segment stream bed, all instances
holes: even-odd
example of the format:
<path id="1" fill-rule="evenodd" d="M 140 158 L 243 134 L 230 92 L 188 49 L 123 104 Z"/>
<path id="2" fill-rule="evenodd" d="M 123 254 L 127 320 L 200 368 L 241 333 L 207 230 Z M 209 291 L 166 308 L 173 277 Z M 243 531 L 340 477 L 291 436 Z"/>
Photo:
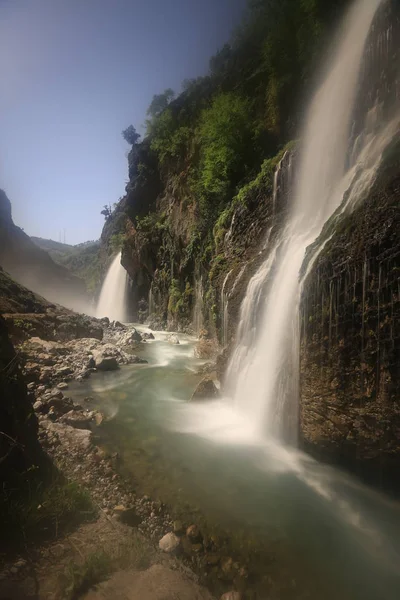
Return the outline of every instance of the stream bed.
<path id="1" fill-rule="evenodd" d="M 172 513 L 187 524 L 197 523 L 203 532 L 223 540 L 224 550 L 246 567 L 250 574 L 248 587 L 257 591 L 257 598 L 273 599 L 396 600 L 400 597 L 400 504 L 337 470 L 320 464 L 296 450 L 283 447 L 259 436 L 242 415 L 234 411 L 228 400 L 198 403 L 188 402 L 201 376 L 198 371 L 206 362 L 193 357 L 195 338 L 179 335 L 180 345 L 170 345 L 165 332 L 154 332 L 156 340 L 141 344 L 139 353 L 149 364 L 127 366 L 115 372 L 94 374 L 92 378 L 72 388 L 74 399 L 79 400 L 91 395 L 94 405 L 110 418 L 99 430 L 105 448 L 120 455 L 122 473 L 127 476 L 136 490 L 168 504 Z"/>

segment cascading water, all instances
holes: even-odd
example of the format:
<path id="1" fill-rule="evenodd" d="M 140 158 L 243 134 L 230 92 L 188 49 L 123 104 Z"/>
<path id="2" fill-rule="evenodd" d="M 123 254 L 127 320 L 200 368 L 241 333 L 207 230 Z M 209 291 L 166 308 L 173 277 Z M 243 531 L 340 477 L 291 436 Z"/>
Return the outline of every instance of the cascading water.
<path id="1" fill-rule="evenodd" d="M 228 342 L 228 302 L 229 298 L 228 294 L 226 290 L 227 283 L 232 272 L 231 269 L 226 276 L 223 283 L 221 291 L 221 304 L 222 326 L 222 344 L 224 348 Z"/>
<path id="2" fill-rule="evenodd" d="M 99 318 L 107 317 L 111 320 L 117 320 L 121 322 L 126 321 L 127 315 L 127 308 L 126 304 L 128 285 L 128 277 L 127 273 L 121 264 L 121 252 L 114 259 L 110 266 L 105 279 L 103 283 L 96 311 L 96 317 Z"/>
<path id="3" fill-rule="evenodd" d="M 342 211 L 354 205 L 372 183 L 384 149 L 392 137 L 397 124 L 393 123 L 377 132 L 376 124 L 359 139 L 357 151 L 352 153 L 350 129 L 365 46 L 372 22 L 382 0 L 357 0 L 349 13 L 341 30 L 341 36 L 327 70 L 327 76 L 313 100 L 305 122 L 290 214 L 286 226 L 266 260 L 251 280 L 242 304 L 237 346 L 233 354 L 228 372 L 228 388 L 233 390 L 235 406 L 251 420 L 255 428 L 281 440 L 294 442 L 297 425 L 299 345 L 299 307 L 302 285 L 299 276 L 307 247 L 319 236 L 325 223 L 340 206 Z M 263 309 L 262 319 L 257 326 L 257 310 L 268 277 L 268 293 Z M 313 257 L 324 247 L 322 242 Z M 353 164 L 348 163 L 353 155 Z M 368 118 L 364 126 L 368 129 Z"/>
<path id="4" fill-rule="evenodd" d="M 202 276 L 200 279 L 195 281 L 195 303 L 193 317 L 193 324 L 195 332 L 199 333 L 203 327 L 203 287 Z"/>

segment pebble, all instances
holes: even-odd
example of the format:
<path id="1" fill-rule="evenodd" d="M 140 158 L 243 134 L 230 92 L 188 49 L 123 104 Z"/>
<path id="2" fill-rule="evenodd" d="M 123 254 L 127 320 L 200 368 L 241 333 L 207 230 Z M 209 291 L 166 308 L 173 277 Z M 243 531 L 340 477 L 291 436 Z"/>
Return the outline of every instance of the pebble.
<path id="1" fill-rule="evenodd" d="M 159 542 L 159 548 L 164 552 L 168 553 L 172 553 L 176 552 L 180 545 L 180 539 L 172 532 L 168 532 Z"/>

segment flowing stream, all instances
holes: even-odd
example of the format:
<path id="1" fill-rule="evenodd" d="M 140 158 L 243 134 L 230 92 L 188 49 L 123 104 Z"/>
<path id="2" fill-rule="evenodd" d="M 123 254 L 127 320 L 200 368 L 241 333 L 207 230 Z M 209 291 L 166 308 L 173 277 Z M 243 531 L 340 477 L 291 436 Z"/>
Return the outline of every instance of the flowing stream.
<path id="1" fill-rule="evenodd" d="M 195 339 L 180 335 L 180 345 L 169 345 L 164 332 L 154 332 L 156 339 L 141 346 L 140 355 L 148 360 L 148 364 L 125 367 L 117 372 L 98 374 L 78 385 L 71 393 L 78 401 L 91 395 L 92 403 L 112 418 L 99 430 L 105 447 L 120 453 L 122 469 L 139 492 L 169 503 L 176 516 L 186 522 L 197 522 L 202 529 L 229 541 L 224 554 L 237 556 L 239 561 L 250 561 L 252 570 L 260 576 L 260 598 L 331 600 L 397 600 L 400 583 L 400 505 L 336 470 L 322 465 L 302 454 L 255 435 L 251 421 L 247 422 L 225 401 L 198 403 L 187 402 L 201 376 L 196 373 L 203 363 L 193 357 Z"/>
<path id="2" fill-rule="evenodd" d="M 127 311 L 127 303 L 128 277 L 127 273 L 121 264 L 121 252 L 115 256 L 110 266 L 104 281 L 102 287 L 96 311 L 96 317 L 99 318 L 107 317 L 111 320 L 116 320 L 122 322 L 126 321 Z"/>

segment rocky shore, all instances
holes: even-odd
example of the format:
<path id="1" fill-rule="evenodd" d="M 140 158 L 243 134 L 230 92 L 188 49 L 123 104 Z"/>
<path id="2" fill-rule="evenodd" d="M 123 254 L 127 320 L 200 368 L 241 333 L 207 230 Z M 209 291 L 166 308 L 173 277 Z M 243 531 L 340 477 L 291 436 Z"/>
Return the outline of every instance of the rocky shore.
<path id="1" fill-rule="evenodd" d="M 247 570 L 228 555 L 218 539 L 204 535 L 195 523 L 174 520 L 167 506 L 157 499 L 138 495 L 130 482 L 119 475 L 119 453 L 107 454 L 98 444 L 101 428 L 107 417 L 97 410 L 92 410 L 90 398 L 85 399 L 84 406 L 74 401 L 72 387 L 97 372 L 116 370 L 123 366 L 147 362 L 134 353 L 148 340 L 154 338 L 152 333 L 140 332 L 134 327 L 104 319 L 97 322 L 93 321 L 94 330 L 101 326 L 104 334 L 96 338 L 64 339 L 72 336 L 53 336 L 59 339 L 46 340 L 36 336 L 30 337 L 21 342 L 17 349 L 28 391 L 28 395 L 39 424 L 39 440 L 42 447 L 62 474 L 70 481 L 74 481 L 87 490 L 103 518 L 111 522 L 117 522 L 133 528 L 140 534 L 145 536 L 162 554 L 172 556 L 195 573 L 204 582 L 217 581 L 212 587 L 223 600 L 237 600 L 253 597 L 247 593 L 243 595 L 247 586 Z M 170 344 L 180 344 L 176 334 L 171 336 Z M 16 561 L 10 569 L 19 568 Z"/>

